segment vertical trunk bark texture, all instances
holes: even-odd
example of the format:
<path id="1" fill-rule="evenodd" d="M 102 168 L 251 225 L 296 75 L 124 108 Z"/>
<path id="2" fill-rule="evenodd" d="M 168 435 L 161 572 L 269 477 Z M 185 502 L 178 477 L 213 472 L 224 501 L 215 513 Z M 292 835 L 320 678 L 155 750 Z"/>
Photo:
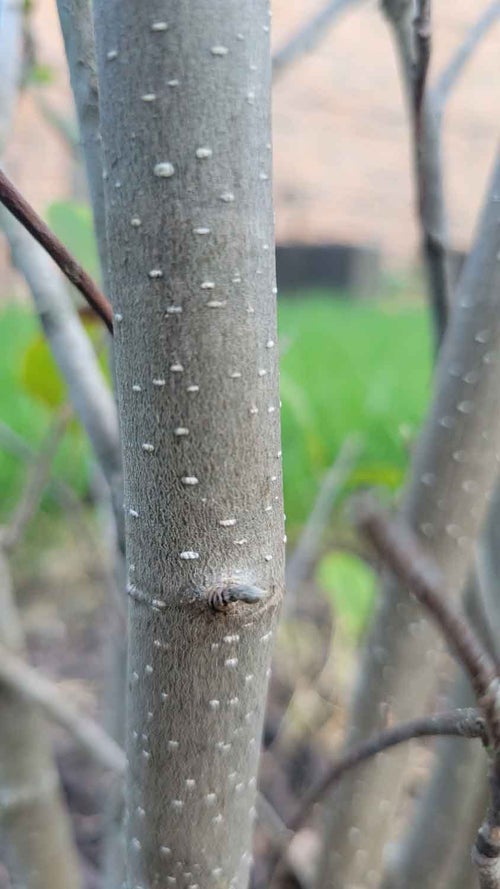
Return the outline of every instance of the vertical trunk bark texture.
<path id="1" fill-rule="evenodd" d="M 130 607 L 127 828 L 128 884 L 134 887 L 243 887 L 247 885 L 257 763 L 274 627 L 283 584 L 283 538 L 273 225 L 271 189 L 269 12 L 267 0 L 196 0 L 98 0 L 94 3 L 105 170 L 111 294 L 115 313 L 116 366 L 124 460 Z"/>

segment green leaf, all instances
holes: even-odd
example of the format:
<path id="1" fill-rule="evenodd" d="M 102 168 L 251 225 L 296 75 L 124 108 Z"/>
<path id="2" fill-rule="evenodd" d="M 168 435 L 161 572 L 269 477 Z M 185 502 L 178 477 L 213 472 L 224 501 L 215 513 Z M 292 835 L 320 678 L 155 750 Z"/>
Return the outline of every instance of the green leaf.
<path id="1" fill-rule="evenodd" d="M 320 562 L 317 569 L 317 580 L 321 586 L 327 593 L 333 604 L 339 621 L 346 633 L 357 640 L 363 632 L 371 613 L 376 590 L 376 578 L 374 573 L 365 562 L 353 554 L 342 551 L 335 551 L 327 554 Z"/>
<path id="2" fill-rule="evenodd" d="M 22 357 L 21 368 L 19 377 L 23 387 L 31 396 L 51 409 L 57 408 L 67 401 L 68 395 L 66 385 L 43 334 L 38 332 L 29 342 Z M 93 318 L 89 318 L 82 322 L 88 336 L 95 349 L 101 345 L 102 329 L 100 322 L 96 323 Z M 109 386 L 111 379 L 106 350 L 100 349 L 98 355 L 98 363 Z"/>
<path id="3" fill-rule="evenodd" d="M 23 386 L 30 395 L 50 408 L 56 408 L 63 404 L 66 399 L 66 387 L 43 335 L 37 334 L 30 342 L 23 355 L 20 378 Z"/>
<path id="4" fill-rule="evenodd" d="M 96 279 L 99 275 L 99 264 L 96 243 L 93 228 L 91 211 L 88 205 L 74 201 L 68 200 L 51 203 L 46 213 L 49 226 L 88 273 Z"/>

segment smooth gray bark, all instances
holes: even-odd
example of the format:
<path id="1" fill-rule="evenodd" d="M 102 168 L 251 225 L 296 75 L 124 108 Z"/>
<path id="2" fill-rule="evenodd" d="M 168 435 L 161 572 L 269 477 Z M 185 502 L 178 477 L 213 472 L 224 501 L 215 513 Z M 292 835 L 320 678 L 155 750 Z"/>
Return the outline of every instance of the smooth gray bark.
<path id="1" fill-rule="evenodd" d="M 107 291 L 107 253 L 104 190 L 101 141 L 99 127 L 99 108 L 95 50 L 91 8 L 91 0 L 57 0 L 57 5 L 77 115 L 82 150 L 93 212 L 94 226 L 105 287 Z"/>
<path id="2" fill-rule="evenodd" d="M 414 86 L 416 57 L 413 30 L 414 0 L 381 0 L 381 7 L 387 18 L 393 35 L 401 77 L 411 123 L 412 138 L 411 143 L 415 175 L 416 199 L 421 231 L 422 256 L 424 261 L 438 347 L 443 337 L 450 304 L 450 286 L 447 253 L 447 224 L 444 194 L 441 134 L 441 116 L 427 89 L 424 94 L 418 123 L 414 102 Z"/>
<path id="3" fill-rule="evenodd" d="M 101 127 L 107 172 L 106 193 L 111 295 L 118 320 L 114 344 L 124 458 L 127 547 L 130 574 L 128 739 L 129 760 L 127 850 L 129 884 L 161 887 L 185 882 L 191 886 L 244 888 L 247 882 L 258 754 L 274 627 L 283 584 L 283 523 L 281 482 L 273 224 L 271 195 L 269 7 L 264 0 L 176 2 L 97 0 L 94 4 L 98 57 Z M 235 603 L 220 613 L 208 604 L 216 589 L 262 589 L 265 598 L 255 604 Z"/>
<path id="4" fill-rule="evenodd" d="M 460 281 L 455 304 L 437 368 L 435 396 L 414 457 L 411 479 L 403 503 L 403 517 L 419 535 L 424 546 L 438 563 L 451 596 L 460 595 L 470 566 L 474 544 L 485 514 L 488 496 L 497 473 L 500 436 L 500 392 L 497 379 L 497 364 L 500 346 L 500 228 L 498 221 L 500 190 L 500 162 L 497 162 L 478 230 Z M 348 744 L 381 728 L 389 713 L 391 720 L 403 720 L 424 711 L 435 680 L 437 636 L 422 617 L 418 608 L 393 580 L 387 581 L 362 662 L 351 717 Z M 366 887 L 378 884 L 385 843 L 398 796 L 407 754 L 403 753 L 381 758 L 362 774 L 347 778 L 331 802 L 327 860 L 322 865 L 320 884 L 344 888 L 361 880 Z"/>
<path id="5" fill-rule="evenodd" d="M 109 290 L 107 240 L 104 193 L 104 174 L 100 128 L 96 54 L 91 4 L 90 0 L 56 0 L 79 125 L 80 138 L 85 164 L 105 292 Z M 123 746 L 125 741 L 124 733 L 126 684 L 126 637 L 121 627 L 115 627 L 109 635 L 105 655 L 107 663 L 104 708 L 107 729 L 115 740 Z M 107 807 L 108 827 L 104 858 L 104 886 L 108 889 L 117 889 L 122 885 L 124 858 L 122 838 L 122 792 L 108 798 Z M 123 499 L 122 480 L 120 476 L 119 497 L 114 501 L 118 548 L 116 552 L 113 591 L 116 599 L 125 598 L 126 572 L 124 561 L 125 548 L 122 505 Z M 120 460 L 119 447 L 115 456 Z"/>

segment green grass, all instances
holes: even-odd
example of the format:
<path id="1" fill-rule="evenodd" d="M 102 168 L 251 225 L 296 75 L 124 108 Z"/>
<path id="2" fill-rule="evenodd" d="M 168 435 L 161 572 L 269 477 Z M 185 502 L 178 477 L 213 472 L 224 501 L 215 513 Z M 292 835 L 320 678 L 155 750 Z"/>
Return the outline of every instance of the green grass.
<path id="1" fill-rule="evenodd" d="M 282 357 L 283 445 L 286 508 L 289 532 L 292 537 L 304 521 L 313 502 L 321 475 L 333 459 L 347 436 L 358 432 L 362 439 L 363 451 L 350 485 L 385 485 L 393 489 L 400 486 L 408 460 L 408 430 L 417 430 L 425 410 L 430 369 L 429 323 L 424 309 L 391 300 L 374 304 L 335 299 L 331 294 L 312 294 L 302 298 L 280 299 L 279 318 Z M 0 312 L 0 419 L 35 447 L 41 441 L 50 421 L 51 411 L 23 383 L 22 367 L 27 350 L 38 332 L 38 325 L 27 309 L 12 305 Z M 88 472 L 88 451 L 83 436 L 74 430 L 67 435 L 56 462 L 57 472 L 78 491 L 84 491 Z M 1 515 L 4 519 L 15 500 L 24 476 L 23 464 L 5 452 L 0 443 L 0 465 Z"/>
<path id="2" fill-rule="evenodd" d="M 431 364 L 429 323 L 425 308 L 394 301 L 379 302 L 375 304 L 333 299 L 331 295 L 311 294 L 307 299 L 280 299 L 279 322 L 282 353 L 281 372 L 283 410 L 282 421 L 285 497 L 289 531 L 292 536 L 310 511 L 321 475 L 334 458 L 347 436 L 357 432 L 362 440 L 363 452 L 351 481 L 353 485 L 384 485 L 392 489 L 400 486 L 407 466 L 409 441 L 420 425 L 427 404 Z"/>

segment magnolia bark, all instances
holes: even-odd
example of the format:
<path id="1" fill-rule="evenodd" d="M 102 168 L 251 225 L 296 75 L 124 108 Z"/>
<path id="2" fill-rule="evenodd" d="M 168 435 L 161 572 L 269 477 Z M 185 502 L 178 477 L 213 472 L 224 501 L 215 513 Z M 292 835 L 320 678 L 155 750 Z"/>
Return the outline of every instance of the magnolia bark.
<path id="1" fill-rule="evenodd" d="M 127 552 L 130 573 L 127 834 L 128 880 L 134 886 L 246 887 L 258 756 L 274 626 L 283 583 L 283 528 L 276 335 L 273 223 L 271 196 L 269 8 L 264 0 L 200 0 L 194 5 L 184 0 L 96 0 L 94 7 L 98 57 L 101 127 L 104 149 L 111 295 L 116 318 L 115 355 L 124 461 Z M 228 590 L 243 598 L 264 596 L 252 605 L 241 601 L 213 610 L 209 603 Z"/>

